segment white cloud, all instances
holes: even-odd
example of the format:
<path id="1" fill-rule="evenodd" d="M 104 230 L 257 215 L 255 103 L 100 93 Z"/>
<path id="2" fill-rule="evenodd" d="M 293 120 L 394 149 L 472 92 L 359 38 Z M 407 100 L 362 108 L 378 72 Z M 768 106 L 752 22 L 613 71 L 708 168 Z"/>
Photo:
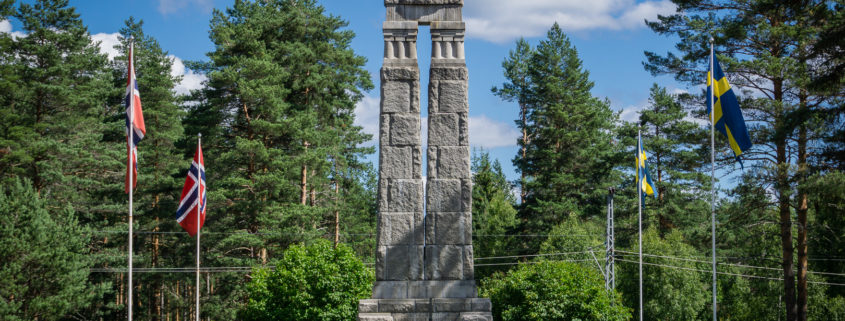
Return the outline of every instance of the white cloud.
<path id="1" fill-rule="evenodd" d="M 670 88 L 669 91 L 672 95 L 676 95 L 687 94 L 690 92 L 688 90 L 681 88 Z"/>
<path id="2" fill-rule="evenodd" d="M 159 0 L 158 11 L 163 15 L 174 13 L 183 9 L 190 5 L 194 5 L 204 12 L 210 11 L 213 6 L 213 0 Z"/>
<path id="3" fill-rule="evenodd" d="M 647 0 L 639 3 L 635 0 L 519 0 L 486 0 L 482 1 L 467 1 L 464 10 L 468 36 L 498 43 L 507 43 L 519 37 L 533 37 L 542 35 L 555 21 L 566 31 L 578 31 L 599 29 L 616 30 L 631 29 L 643 27 L 645 19 L 655 20 L 658 14 L 668 15 L 675 12 L 676 8 L 669 0 Z"/>
<path id="4" fill-rule="evenodd" d="M 13 26 L 12 26 L 10 21 L 8 20 L 0 20 L 0 33 L 4 33 L 8 34 L 13 38 L 11 39 L 16 39 L 20 37 L 26 37 L 26 34 L 22 32 L 18 31 L 13 31 Z"/>
<path id="5" fill-rule="evenodd" d="M 7 20 L 0 20 L 0 33 L 10 33 L 12 29 L 11 23 Z"/>
<path id="6" fill-rule="evenodd" d="M 642 110 L 644 106 L 629 106 L 622 109 L 620 116 L 620 120 L 628 122 L 635 122 L 639 121 L 639 117 Z"/>
<path id="7" fill-rule="evenodd" d="M 363 145 L 368 146 L 374 146 L 378 140 L 379 122 L 379 104 L 380 106 L 379 98 L 366 95 L 357 104 L 354 111 L 355 117 L 354 124 L 363 128 L 363 132 L 369 134 L 373 135 L 373 139 Z"/>
<path id="8" fill-rule="evenodd" d="M 207 80 L 207 77 L 201 73 L 197 73 L 190 69 L 187 69 L 181 59 L 172 55 L 167 56 L 172 59 L 171 75 L 175 77 L 182 76 L 182 81 L 175 86 L 174 91 L 178 94 L 189 94 L 191 90 L 194 90 L 202 88 L 203 82 Z"/>
<path id="9" fill-rule="evenodd" d="M 204 74 L 196 73 L 192 70 L 186 68 L 182 60 L 174 55 L 167 56 L 172 60 L 172 64 L 170 74 L 175 77 L 181 76 L 182 80 L 175 86 L 174 91 L 178 94 L 187 94 L 192 90 L 201 88 L 203 83 L 207 78 Z M 108 59 L 112 60 L 120 54 L 118 49 L 114 46 L 120 43 L 119 33 L 98 33 L 91 36 L 93 41 L 99 41 L 99 48 L 101 53 L 107 54 Z"/>
<path id="10" fill-rule="evenodd" d="M 119 54 L 119 50 L 114 47 L 120 43 L 120 37 L 119 33 L 98 33 L 90 36 L 94 42 L 99 42 L 100 52 L 107 54 L 109 60 L 113 60 Z"/>
<path id="11" fill-rule="evenodd" d="M 490 148 L 514 146 L 517 139 L 520 135 L 519 131 L 513 126 L 506 123 L 493 120 L 482 115 L 482 116 L 469 117 L 469 126 L 470 144 L 477 147 Z"/>

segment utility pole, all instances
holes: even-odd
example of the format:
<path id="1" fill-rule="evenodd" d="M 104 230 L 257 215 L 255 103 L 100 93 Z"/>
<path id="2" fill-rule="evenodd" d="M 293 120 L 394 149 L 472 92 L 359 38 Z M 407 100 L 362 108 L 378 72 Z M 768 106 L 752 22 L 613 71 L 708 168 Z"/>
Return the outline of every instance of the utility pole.
<path id="1" fill-rule="evenodd" d="M 605 271 L 606 275 L 605 282 L 605 286 L 608 291 L 615 289 L 615 266 L 614 261 L 615 243 L 614 228 L 613 197 L 615 189 L 612 187 L 608 189 L 607 204 L 607 213 L 606 236 L 606 252 Z"/>

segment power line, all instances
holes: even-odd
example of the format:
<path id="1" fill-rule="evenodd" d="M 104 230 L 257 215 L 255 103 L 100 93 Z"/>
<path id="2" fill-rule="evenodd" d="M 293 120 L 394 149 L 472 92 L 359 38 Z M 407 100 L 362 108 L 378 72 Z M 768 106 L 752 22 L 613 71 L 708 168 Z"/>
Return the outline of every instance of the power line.
<path id="1" fill-rule="evenodd" d="M 487 266 L 510 265 L 533 264 L 537 264 L 547 262 L 578 262 L 589 261 L 592 259 L 573 259 L 571 260 L 564 260 L 542 261 L 533 261 L 521 262 L 499 263 L 478 264 L 474 264 L 472 265 L 476 267 L 481 266 Z"/>
<path id="2" fill-rule="evenodd" d="M 490 257 L 474 258 L 475 261 L 480 260 L 496 259 L 517 258 L 535 257 L 554 256 L 566 255 L 575 254 L 584 254 L 589 252 L 587 251 L 582 251 L 578 252 L 567 252 L 555 253 L 543 254 L 523 255 L 501 256 L 494 257 Z"/>
<path id="3" fill-rule="evenodd" d="M 720 262 L 716 264 L 722 265 L 739 267 L 746 268 L 750 268 L 766 270 L 779 271 L 783 270 L 780 268 L 775 268 L 769 267 L 738 264 Z M 685 261 L 703 263 L 709 264 L 712 262 L 692 259 L 681 257 L 667 256 L 643 253 L 644 256 L 663 258 Z M 845 274 L 825 272 L 807 271 L 807 273 L 826 275 L 845 277 Z M 637 255 L 637 253 L 626 251 L 621 250 L 617 250 L 617 252 L 626 253 L 630 253 L 623 256 L 633 256 Z"/>
<path id="4" fill-rule="evenodd" d="M 565 235 L 555 234 L 473 234 L 473 237 L 598 237 L 595 235 L 589 235 L 569 234 Z"/>
<path id="5" fill-rule="evenodd" d="M 671 268 L 703 273 L 712 273 L 712 271 L 677 266 L 643 262 L 644 265 L 650 265 L 654 266 Z M 784 280 L 781 278 L 769 277 L 753 275 L 742 274 L 726 272 L 717 272 L 717 274 L 727 275 L 761 279 L 780 281 Z M 838 286 L 845 286 L 845 283 L 835 283 L 825 282 L 811 281 L 807 281 L 808 283 L 815 284 Z M 639 264 L 639 262 L 620 258 L 618 261 L 630 263 L 635 264 Z"/>
<path id="6" fill-rule="evenodd" d="M 261 232 L 202 232 L 203 235 L 276 235 L 299 236 L 310 236 L 314 234 L 322 234 L 326 232 L 315 233 L 309 233 L 305 232 L 297 233 L 283 233 Z M 133 234 L 183 234 L 188 237 L 188 235 L 185 231 L 134 231 Z M 93 230 L 88 232 L 100 234 L 124 234 L 128 232 L 125 230 Z M 361 233 L 341 233 L 342 236 L 375 236 L 375 234 Z"/>

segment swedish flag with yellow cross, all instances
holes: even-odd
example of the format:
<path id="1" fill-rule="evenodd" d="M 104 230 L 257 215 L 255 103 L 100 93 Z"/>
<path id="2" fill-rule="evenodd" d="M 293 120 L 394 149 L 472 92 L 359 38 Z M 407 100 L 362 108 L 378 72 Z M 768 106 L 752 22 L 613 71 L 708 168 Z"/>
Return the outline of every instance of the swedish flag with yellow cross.
<path id="1" fill-rule="evenodd" d="M 656 197 L 654 190 L 654 183 L 650 174 L 646 154 L 644 150 L 641 137 L 638 137 L 637 155 L 636 160 L 637 176 L 639 192 L 642 199 L 643 207 L 645 203 L 644 200 L 645 195 L 653 195 Z"/>
<path id="2" fill-rule="evenodd" d="M 749 149 L 752 145 L 745 122 L 736 97 L 725 76 L 715 55 L 714 54 L 712 67 L 713 73 L 713 78 L 708 71 L 707 86 L 707 108 L 708 116 L 711 112 L 711 107 L 710 99 L 715 96 L 715 101 L 712 105 L 715 112 L 712 119 L 715 123 L 714 127 L 728 139 L 731 148 L 737 160 L 741 163 L 740 155 Z"/>

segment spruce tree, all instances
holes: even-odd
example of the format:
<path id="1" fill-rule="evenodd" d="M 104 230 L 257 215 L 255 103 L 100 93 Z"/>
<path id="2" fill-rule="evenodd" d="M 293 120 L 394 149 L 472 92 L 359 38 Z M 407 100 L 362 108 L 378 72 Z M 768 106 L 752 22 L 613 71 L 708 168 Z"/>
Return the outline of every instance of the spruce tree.
<path id="1" fill-rule="evenodd" d="M 48 202 L 41 198 L 28 180 L 15 179 L 9 184 L 0 185 L 0 260 L 0 320 L 59 320 L 78 311 L 101 298 L 104 289 L 88 282 L 89 268 L 92 262 L 88 255 L 89 230 L 79 224 L 71 207 L 67 206 L 59 210 L 47 211 Z"/>
<path id="2" fill-rule="evenodd" d="M 504 236 L 513 233 L 518 222 L 516 216 L 517 212 L 515 208 L 516 199 L 511 192 L 511 186 L 503 172 L 501 165 L 498 160 L 491 160 L 489 152 L 482 150 L 476 150 L 472 158 L 473 186 L 472 211 L 474 246 L 474 254 L 476 258 L 510 255 L 509 246 L 519 242 Z M 476 268 L 476 276 L 481 278 L 501 269 L 494 266 Z M 484 260 L 478 263 L 492 263 L 497 262 Z"/>
<path id="3" fill-rule="evenodd" d="M 617 115 L 611 110 L 607 101 L 596 98 L 590 92 L 594 84 L 589 79 L 589 72 L 584 70 L 577 52 L 559 26 L 555 24 L 549 31 L 546 38 L 539 43 L 530 61 L 529 76 L 531 83 L 531 102 L 528 106 L 527 134 L 530 138 L 524 158 L 517 157 L 515 163 L 520 170 L 530 174 L 523 187 L 526 191 L 526 201 L 519 212 L 525 234 L 543 234 L 573 213 L 580 215 L 596 215 L 604 212 L 604 197 L 609 175 L 614 166 L 611 160 L 615 155 L 611 140 Z M 538 244 L 528 244 L 535 251 Z"/>

